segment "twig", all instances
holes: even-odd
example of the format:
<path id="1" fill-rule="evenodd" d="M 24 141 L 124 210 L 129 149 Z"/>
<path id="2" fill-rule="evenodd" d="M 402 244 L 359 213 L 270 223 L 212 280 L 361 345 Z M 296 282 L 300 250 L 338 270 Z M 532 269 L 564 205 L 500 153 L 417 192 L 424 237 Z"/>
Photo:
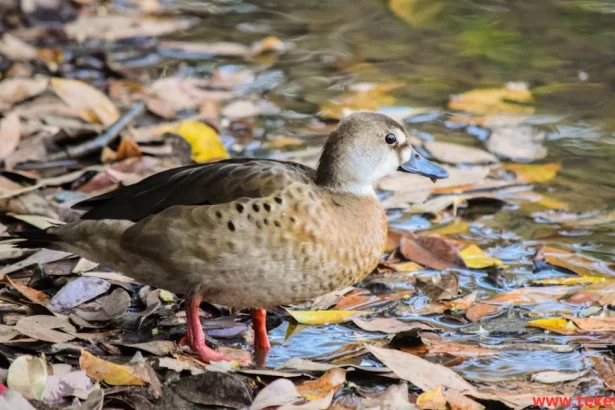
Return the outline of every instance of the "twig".
<path id="1" fill-rule="evenodd" d="M 124 128 L 132 121 L 143 112 L 145 106 L 145 102 L 142 101 L 138 102 L 127 112 L 114 123 L 103 133 L 94 139 L 85 143 L 67 148 L 66 150 L 49 156 L 48 161 L 55 161 L 74 158 L 81 158 L 98 151 L 102 149 L 115 139 Z"/>

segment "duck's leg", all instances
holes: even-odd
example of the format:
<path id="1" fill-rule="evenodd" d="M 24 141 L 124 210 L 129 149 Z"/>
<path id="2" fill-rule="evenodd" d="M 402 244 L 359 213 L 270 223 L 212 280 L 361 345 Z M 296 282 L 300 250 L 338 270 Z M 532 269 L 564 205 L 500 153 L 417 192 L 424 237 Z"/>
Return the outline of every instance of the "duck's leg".
<path id="1" fill-rule="evenodd" d="M 191 296 L 186 299 L 186 304 L 185 308 L 186 312 L 186 342 L 194 352 L 198 353 L 200 357 L 204 362 L 219 361 L 230 361 L 233 360 L 207 346 L 205 342 L 205 335 L 203 331 L 198 313 L 199 306 L 202 300 L 200 296 Z"/>
<path id="2" fill-rule="evenodd" d="M 262 308 L 257 309 L 251 309 L 252 326 L 254 331 L 254 347 L 257 349 L 264 349 L 268 350 L 271 346 L 268 338 L 266 324 L 266 310 Z"/>

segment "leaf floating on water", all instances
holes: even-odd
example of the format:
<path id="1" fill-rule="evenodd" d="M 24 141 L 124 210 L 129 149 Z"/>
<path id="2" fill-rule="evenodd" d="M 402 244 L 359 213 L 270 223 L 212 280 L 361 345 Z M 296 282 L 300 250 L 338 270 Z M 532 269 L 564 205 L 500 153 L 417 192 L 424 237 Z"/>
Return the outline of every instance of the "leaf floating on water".
<path id="1" fill-rule="evenodd" d="M 450 309 L 459 310 L 466 310 L 473 306 L 476 301 L 477 294 L 476 290 L 466 296 L 461 298 L 456 299 L 446 302 L 446 306 Z"/>
<path id="2" fill-rule="evenodd" d="M 450 164 L 486 164 L 499 162 L 498 158 L 492 154 L 479 148 L 470 147 L 457 144 L 433 141 L 431 142 L 425 142 L 423 145 L 436 160 Z"/>
<path id="3" fill-rule="evenodd" d="M 324 119 L 341 119 L 345 109 L 354 110 L 374 111 L 381 107 L 395 105 L 396 98 L 386 93 L 406 85 L 401 82 L 394 82 L 392 83 L 386 83 L 376 84 L 366 83 L 355 86 L 353 90 L 334 99 L 330 102 L 321 105 L 319 116 Z"/>
<path id="4" fill-rule="evenodd" d="M 573 322 L 562 318 L 548 318 L 546 319 L 540 319 L 527 322 L 527 326 L 531 327 L 535 327 L 543 329 L 564 335 L 571 335 L 577 333 L 579 329 Z"/>
<path id="5" fill-rule="evenodd" d="M 490 267 L 497 267 L 506 268 L 507 266 L 500 260 L 496 258 L 489 256 L 476 245 L 472 245 L 460 251 L 460 256 L 464 261 L 467 267 L 473 269 L 482 269 Z"/>
<path id="6" fill-rule="evenodd" d="M 476 304 L 468 309 L 465 314 L 467 318 L 473 322 L 479 322 L 483 318 L 487 316 L 495 314 L 501 311 L 502 309 L 499 305 L 480 304 Z"/>
<path id="7" fill-rule="evenodd" d="M 102 381 L 111 385 L 122 385 L 143 386 L 147 384 L 143 379 L 136 376 L 133 369 L 128 366 L 124 366 L 109 362 L 96 357 L 87 351 L 82 349 L 79 363 L 81 369 L 85 371 L 88 376 L 96 380 Z"/>
<path id="8" fill-rule="evenodd" d="M 364 313 L 360 311 L 344 310 L 311 311 L 286 310 L 299 324 L 316 325 L 325 325 L 341 323 L 352 317 Z"/>
<path id="9" fill-rule="evenodd" d="M 526 183 L 542 183 L 547 182 L 554 178 L 561 168 L 561 163 L 533 164 L 526 164 L 510 163 L 501 165 L 496 169 L 501 170 L 508 170 L 514 172 L 519 182 Z"/>
<path id="10" fill-rule="evenodd" d="M 449 108 L 455 110 L 484 114 L 511 113 L 530 114 L 534 112 L 534 107 L 526 104 L 534 102 L 534 98 L 526 85 L 514 83 L 502 88 L 479 89 L 466 92 L 459 95 L 452 96 L 449 104 Z"/>
<path id="11" fill-rule="evenodd" d="M 568 315 L 564 315 L 564 319 L 565 318 L 572 321 L 580 329 L 586 331 L 615 331 L 615 317 L 610 316 L 604 317 L 589 317 L 587 318 L 575 317 Z"/>
<path id="12" fill-rule="evenodd" d="M 567 269 L 581 276 L 594 276 L 615 277 L 615 264 L 610 264 L 584 255 L 572 253 L 568 251 L 546 246 L 538 252 L 537 259 L 543 258 L 548 263 L 552 265 Z"/>
<path id="13" fill-rule="evenodd" d="M 497 295 L 485 301 L 486 303 L 508 305 L 531 305 L 555 301 L 579 289 L 578 287 L 562 286 L 549 286 L 545 287 L 529 287 L 521 288 Z"/>
<path id="14" fill-rule="evenodd" d="M 531 375 L 531 380 L 535 382 L 549 384 L 557 384 L 578 379 L 583 376 L 587 374 L 587 371 L 572 372 L 550 371 L 543 371 Z"/>
<path id="15" fill-rule="evenodd" d="M 211 126 L 197 121 L 187 120 L 180 124 L 175 131 L 179 135 L 180 135 L 192 146 L 192 159 L 196 162 L 200 163 L 220 159 L 226 159 L 230 157 L 220 139 L 218 134 Z"/>
<path id="16" fill-rule="evenodd" d="M 379 318 L 368 321 L 356 318 L 351 321 L 358 327 L 369 332 L 381 332 L 390 334 L 394 334 L 414 329 L 432 330 L 434 326 L 419 322 L 405 322 L 391 318 Z"/>
<path id="17" fill-rule="evenodd" d="M 486 148 L 491 152 L 503 157 L 518 161 L 530 161 L 542 159 L 547 156 L 547 148 L 542 145 L 545 140 L 546 136 L 545 132 L 529 126 L 522 127 L 505 127 L 493 129 L 489 138 L 486 143 Z"/>
<path id="18" fill-rule="evenodd" d="M 9 367 L 7 375 L 7 384 L 9 388 L 18 392 L 28 399 L 42 400 L 45 395 L 48 375 L 47 370 L 47 364 L 44 358 L 37 357 L 33 357 L 29 355 L 22 355 L 17 357 Z"/>
<path id="19" fill-rule="evenodd" d="M 70 106 L 80 110 L 80 114 L 81 118 L 89 122 L 100 123 L 106 126 L 109 126 L 119 119 L 120 115 L 118 110 L 105 94 L 91 86 L 81 81 L 57 78 L 51 78 L 51 87 L 54 91 L 64 102 Z"/>
<path id="20" fill-rule="evenodd" d="M 466 266 L 457 249 L 450 241 L 435 235 L 421 235 L 407 234 L 401 238 L 400 247 L 400 251 L 405 258 L 430 268 L 435 269 L 464 268 Z"/>
<path id="21" fill-rule="evenodd" d="M 585 305 L 597 303 L 601 305 L 608 305 L 615 304 L 615 283 L 609 281 L 606 283 L 594 283 L 578 290 L 571 296 L 567 300 L 568 303 Z"/>

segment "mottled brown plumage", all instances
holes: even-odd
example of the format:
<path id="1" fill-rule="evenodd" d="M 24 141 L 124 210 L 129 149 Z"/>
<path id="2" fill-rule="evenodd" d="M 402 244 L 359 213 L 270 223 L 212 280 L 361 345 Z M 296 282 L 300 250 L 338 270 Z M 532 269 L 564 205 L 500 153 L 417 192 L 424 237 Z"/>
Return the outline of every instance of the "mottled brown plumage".
<path id="1" fill-rule="evenodd" d="M 88 210 L 81 221 L 48 230 L 54 241 L 49 247 L 65 250 L 113 267 L 141 282 L 200 300 L 230 306 L 256 308 L 301 302 L 360 281 L 376 267 L 382 254 L 387 234 L 385 213 L 372 188 L 373 181 L 404 166 L 408 171 L 422 173 L 431 177 L 443 177 L 441 170 L 418 156 L 411 156 L 411 148 L 402 127 L 386 116 L 360 112 L 343 120 L 327 141 L 317 171 L 295 163 L 253 159 L 236 159 L 169 170 L 155 175 L 138 183 L 78 204 L 79 208 Z M 189 336 L 193 337 L 199 329 L 189 327 Z M 214 358 L 202 352 L 205 360 Z"/>

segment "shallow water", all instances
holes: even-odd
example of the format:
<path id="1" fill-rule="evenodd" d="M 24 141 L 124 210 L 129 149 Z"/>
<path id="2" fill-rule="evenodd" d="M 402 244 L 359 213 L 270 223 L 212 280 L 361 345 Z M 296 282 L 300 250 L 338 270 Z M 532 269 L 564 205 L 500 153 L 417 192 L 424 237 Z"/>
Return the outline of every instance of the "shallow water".
<path id="1" fill-rule="evenodd" d="M 202 25 L 177 39 L 200 41 L 231 41 L 249 44 L 271 34 L 292 44 L 292 49 L 271 62 L 248 62 L 183 54 L 164 56 L 162 63 L 187 76 L 206 76 L 222 66 L 230 72 L 245 66 L 258 73 L 249 88 L 266 92 L 267 99 L 283 109 L 280 114 L 261 119 L 262 134 L 292 136 L 304 140 L 303 145 L 275 150 L 253 151 L 246 154 L 288 158 L 318 146 L 322 139 L 305 131 L 320 110 L 319 105 L 336 98 L 352 85 L 364 82 L 401 82 L 405 85 L 391 92 L 396 107 L 416 115 L 406 128 L 422 138 L 480 147 L 484 129 L 456 129 L 448 120 L 447 103 L 450 95 L 478 88 L 500 87 L 509 82 L 527 82 L 536 99 L 533 122 L 546 130 L 548 155 L 543 161 L 558 161 L 563 164 L 558 176 L 547 184 L 538 185 L 533 190 L 569 204 L 569 211 L 605 215 L 615 204 L 615 127 L 614 70 L 615 6 L 607 1 L 524 0 L 520 1 L 488 0 L 455 1 L 451 0 L 343 0 L 324 2 L 288 0 L 283 2 L 234 0 L 208 1 L 171 2 L 180 9 L 204 17 Z M 549 221 L 544 214 L 522 202 L 515 202 L 523 193 L 514 189 L 502 195 L 510 204 L 496 213 L 488 212 L 473 218 L 470 232 L 460 236 L 491 249 L 489 253 L 510 265 L 501 275 L 502 282 L 496 285 L 486 272 L 459 271 L 463 291 L 481 290 L 487 296 L 502 290 L 501 284 L 514 289 L 532 280 L 562 275 L 556 268 L 533 273 L 531 244 L 556 243 L 608 261 L 615 261 L 615 221 L 580 227 L 569 227 Z M 522 380 L 526 374 L 544 370 L 580 370 L 584 368 L 582 353 L 524 352 L 510 351 L 491 356 L 471 358 L 455 368 L 467 377 L 479 381 Z M 384 335 L 357 333 L 357 329 L 340 325 L 302 328 L 285 341 L 287 322 L 270 332 L 273 345 L 268 364 L 275 367 L 292 357 L 314 357 L 366 338 L 381 339 Z M 422 216 L 390 213 L 391 226 L 412 231 L 431 227 L 430 219 Z M 525 308 L 536 316 L 579 307 L 558 303 Z M 443 327 L 445 337 L 468 341 L 451 328 Z M 492 340 L 509 341 L 519 336 L 499 335 Z M 566 339 L 554 337 L 555 343 L 566 343 Z"/>

